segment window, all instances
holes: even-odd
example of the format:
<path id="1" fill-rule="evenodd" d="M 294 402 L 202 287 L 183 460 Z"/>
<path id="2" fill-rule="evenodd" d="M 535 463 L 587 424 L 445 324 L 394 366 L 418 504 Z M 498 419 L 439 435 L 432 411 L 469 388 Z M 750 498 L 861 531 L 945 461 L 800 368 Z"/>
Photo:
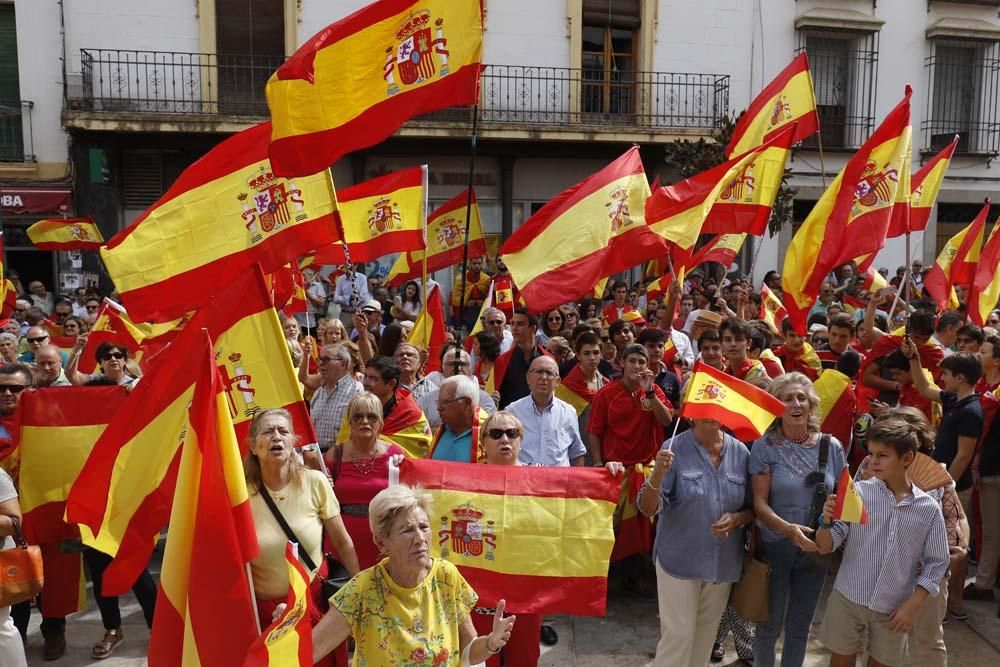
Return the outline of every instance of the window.
<path id="1" fill-rule="evenodd" d="M 931 40 L 931 54 L 927 60 L 929 95 L 926 119 L 923 123 L 925 150 L 938 151 L 950 143 L 955 135 L 959 136 L 957 151 L 965 153 L 979 153 L 996 154 L 1000 146 L 1000 115 L 997 111 L 995 101 L 1000 91 L 1000 53 L 998 43 L 942 40 Z"/>
<path id="2" fill-rule="evenodd" d="M 0 4 L 0 162 L 22 162 L 25 158 L 23 139 L 22 108 L 20 100 L 15 12 L 15 4 Z"/>
<path id="3" fill-rule="evenodd" d="M 802 31 L 800 35 L 802 46 L 808 54 L 814 85 L 821 132 L 804 141 L 807 146 L 817 146 L 821 140 L 823 148 L 858 148 L 874 130 L 874 108 L 878 53 L 878 33 L 859 33 L 828 31 L 821 32 Z"/>
<path id="4" fill-rule="evenodd" d="M 250 114 L 264 116 L 268 115 L 264 91 L 265 84 L 274 70 L 284 62 L 284 0 L 216 0 L 216 45 L 220 110 L 224 113 Z"/>
<path id="5" fill-rule="evenodd" d="M 583 5 L 581 95 L 581 109 L 585 114 L 615 115 L 636 114 L 636 53 L 641 6 L 640 0 L 584 0 Z"/>

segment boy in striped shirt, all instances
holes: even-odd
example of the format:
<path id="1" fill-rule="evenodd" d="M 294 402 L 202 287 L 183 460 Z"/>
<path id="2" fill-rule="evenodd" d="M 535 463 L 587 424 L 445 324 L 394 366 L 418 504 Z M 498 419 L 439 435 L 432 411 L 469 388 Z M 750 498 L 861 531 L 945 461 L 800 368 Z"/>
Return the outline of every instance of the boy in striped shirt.
<path id="1" fill-rule="evenodd" d="M 926 600 L 939 594 L 939 584 L 949 565 L 949 552 L 943 516 L 936 501 L 909 481 L 907 471 L 918 449 L 919 437 L 915 427 L 898 417 L 888 416 L 877 421 L 869 431 L 867 445 L 870 455 L 869 468 L 874 477 L 856 485 L 868 514 L 868 524 L 833 521 L 837 495 L 831 494 L 824 505 L 822 522 L 815 538 L 821 553 L 830 553 L 844 544 L 844 558 L 828 601 L 819 639 L 832 652 L 830 667 L 853 667 L 857 654 L 867 650 L 869 667 L 900 665 L 906 654 L 906 637 Z"/>

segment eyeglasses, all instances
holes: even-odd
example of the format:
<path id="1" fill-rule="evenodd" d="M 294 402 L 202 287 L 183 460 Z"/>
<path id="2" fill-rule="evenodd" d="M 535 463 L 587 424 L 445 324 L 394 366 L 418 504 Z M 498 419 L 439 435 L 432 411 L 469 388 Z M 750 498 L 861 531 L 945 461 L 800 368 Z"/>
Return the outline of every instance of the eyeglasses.
<path id="1" fill-rule="evenodd" d="M 337 358 L 329 356 L 322 356 L 318 357 L 318 360 L 319 364 L 324 364 L 332 362 L 337 360 Z"/>
<path id="2" fill-rule="evenodd" d="M 97 311 L 99 308 L 99 306 L 91 306 L 89 305 L 85 308 L 89 311 Z"/>
<path id="3" fill-rule="evenodd" d="M 350 416 L 351 421 L 358 424 L 367 422 L 376 423 L 379 419 L 379 415 L 372 413 L 355 413 Z"/>
<path id="4" fill-rule="evenodd" d="M 48 339 L 49 338 L 46 334 L 46 336 L 37 337 L 31 338 L 33 337 L 28 337 L 26 340 L 30 343 L 42 343 Z"/>
<path id="5" fill-rule="evenodd" d="M 520 437 L 520 430 L 516 428 L 502 429 L 496 428 L 498 429 L 490 429 L 486 432 L 491 439 L 497 440 L 501 439 L 505 434 L 508 439 L 512 440 Z"/>
<path id="6" fill-rule="evenodd" d="M 120 352 L 111 352 L 106 354 L 103 360 L 106 361 L 114 359 L 119 360 L 126 358 L 124 354 Z"/>
<path id="7" fill-rule="evenodd" d="M 438 399 L 437 406 L 440 412 L 442 407 L 446 406 L 451 403 L 461 400 L 463 400 L 463 396 L 450 399 Z"/>
<path id="8" fill-rule="evenodd" d="M 562 321 L 563 318 L 558 316 L 553 316 L 555 317 L 551 317 L 547 318 L 547 321 L 551 322 L 555 322 Z"/>
<path id="9" fill-rule="evenodd" d="M 553 371 L 542 369 L 534 369 L 528 372 L 532 374 L 542 377 L 551 379 L 556 377 L 559 375 Z"/>
<path id="10" fill-rule="evenodd" d="M 20 393 L 26 389 L 26 385 L 4 384 L 0 384 L 0 395 L 8 391 L 15 395 Z"/>

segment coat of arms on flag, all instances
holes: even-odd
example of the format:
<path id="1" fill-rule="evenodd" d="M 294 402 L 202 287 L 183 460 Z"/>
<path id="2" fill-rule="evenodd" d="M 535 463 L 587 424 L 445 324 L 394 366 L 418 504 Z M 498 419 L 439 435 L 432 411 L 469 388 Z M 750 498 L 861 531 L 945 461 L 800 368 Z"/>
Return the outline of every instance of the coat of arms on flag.
<path id="1" fill-rule="evenodd" d="M 424 9 L 419 11 L 402 23 L 396 32 L 396 45 L 387 47 L 384 77 L 387 84 L 387 97 L 400 93 L 401 88 L 397 85 L 395 75 L 398 71 L 400 82 L 405 86 L 422 83 L 436 75 L 442 77 L 449 74 L 447 40 L 444 34 L 444 18 L 438 18 L 434 21 L 433 34 L 430 22 L 432 17 L 430 10 Z M 435 62 L 435 54 L 440 64 L 439 68 Z"/>
<path id="2" fill-rule="evenodd" d="M 441 516 L 441 529 L 438 534 L 442 557 L 447 558 L 449 554 L 449 542 L 452 550 L 458 555 L 478 557 L 485 553 L 485 560 L 495 560 L 495 552 L 497 538 L 494 520 L 483 521 L 485 512 L 476 508 L 470 502 L 452 509 L 452 518 Z"/>

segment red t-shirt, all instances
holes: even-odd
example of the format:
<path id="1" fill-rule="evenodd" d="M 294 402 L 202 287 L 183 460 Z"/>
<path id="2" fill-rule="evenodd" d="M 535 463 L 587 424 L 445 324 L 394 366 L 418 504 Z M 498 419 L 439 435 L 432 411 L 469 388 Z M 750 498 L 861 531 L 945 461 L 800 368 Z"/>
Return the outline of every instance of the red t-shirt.
<path id="1" fill-rule="evenodd" d="M 628 391 L 621 380 L 616 380 L 598 391 L 591 405 L 588 432 L 601 437 L 602 457 L 604 461 L 618 461 L 626 465 L 649 462 L 653 459 L 663 442 L 663 427 L 657 420 L 651 409 L 643 408 L 641 400 L 642 391 L 638 390 L 634 393 Z M 653 387 L 658 399 L 669 408 L 673 407 L 660 388 L 654 383 Z"/>

